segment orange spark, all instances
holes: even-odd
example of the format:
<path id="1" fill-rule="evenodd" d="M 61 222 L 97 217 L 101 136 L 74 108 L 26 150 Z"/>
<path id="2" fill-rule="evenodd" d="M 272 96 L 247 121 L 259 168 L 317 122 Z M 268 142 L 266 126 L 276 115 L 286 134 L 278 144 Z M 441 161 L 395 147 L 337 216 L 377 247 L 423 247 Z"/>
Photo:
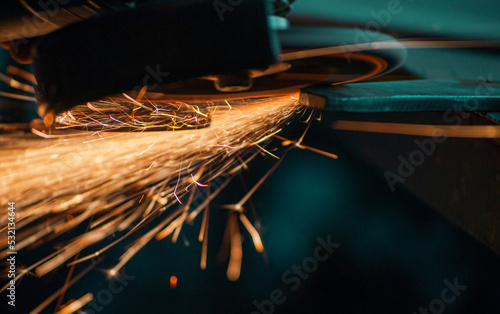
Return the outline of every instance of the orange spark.
<path id="1" fill-rule="evenodd" d="M 264 246 L 263 246 L 261 238 L 258 232 L 248 219 L 244 214 L 240 214 L 239 217 L 245 227 L 250 234 L 252 238 L 254 245 L 256 249 L 260 253 L 264 251 Z"/>
<path id="2" fill-rule="evenodd" d="M 173 290 L 174 289 L 177 287 L 178 278 L 175 276 L 171 276 L 170 279 L 170 286 Z"/>
<path id="3" fill-rule="evenodd" d="M 82 307 L 94 299 L 92 293 L 88 293 L 79 299 L 72 302 L 65 307 L 61 310 L 55 313 L 58 314 L 70 314 L 75 312 L 82 308 Z"/>
<path id="4" fill-rule="evenodd" d="M 229 230 L 230 236 L 230 258 L 228 267 L 227 272 L 227 278 L 231 281 L 235 281 L 239 279 L 241 270 L 242 256 L 242 245 L 240 232 L 239 230 L 237 218 L 235 214 L 231 214 L 228 219 Z"/>

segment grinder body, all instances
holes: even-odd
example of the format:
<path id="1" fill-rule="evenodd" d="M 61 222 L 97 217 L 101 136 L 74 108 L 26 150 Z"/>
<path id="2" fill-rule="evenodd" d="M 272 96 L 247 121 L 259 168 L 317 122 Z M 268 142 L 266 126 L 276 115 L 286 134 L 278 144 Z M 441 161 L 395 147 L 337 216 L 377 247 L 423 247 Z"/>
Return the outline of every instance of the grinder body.
<path id="1" fill-rule="evenodd" d="M 262 0 L 243 1 L 231 10 L 221 11 L 216 8 L 213 1 L 200 0 L 162 2 L 152 5 L 144 5 L 133 9 L 105 14 L 76 23 L 42 37 L 37 45 L 34 57 L 35 74 L 38 81 L 37 98 L 42 116 L 49 109 L 58 112 L 68 109 L 75 105 L 101 98 L 110 95 L 146 86 L 150 89 L 158 85 L 206 75 L 221 74 L 252 68 L 265 67 L 276 62 L 280 50 L 277 37 L 268 24 L 268 17 L 271 10 L 269 2 Z"/>

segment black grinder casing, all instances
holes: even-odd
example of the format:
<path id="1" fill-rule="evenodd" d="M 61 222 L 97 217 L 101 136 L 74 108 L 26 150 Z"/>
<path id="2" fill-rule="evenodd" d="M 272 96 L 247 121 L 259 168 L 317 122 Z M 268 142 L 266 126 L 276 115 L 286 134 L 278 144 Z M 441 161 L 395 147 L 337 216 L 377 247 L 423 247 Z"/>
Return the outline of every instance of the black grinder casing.
<path id="1" fill-rule="evenodd" d="M 211 0 L 181 0 L 142 6 L 92 18 L 66 27 L 41 38 L 34 51 L 34 68 L 38 84 L 36 96 L 39 104 L 39 113 L 41 117 L 50 110 L 58 113 L 80 104 L 114 94 L 131 90 L 141 86 L 164 84 L 207 75 L 228 73 L 245 69 L 263 67 L 276 62 L 279 51 L 277 36 L 269 26 L 270 2 L 263 0 L 246 0 L 233 7 L 229 6 L 223 11 Z"/>

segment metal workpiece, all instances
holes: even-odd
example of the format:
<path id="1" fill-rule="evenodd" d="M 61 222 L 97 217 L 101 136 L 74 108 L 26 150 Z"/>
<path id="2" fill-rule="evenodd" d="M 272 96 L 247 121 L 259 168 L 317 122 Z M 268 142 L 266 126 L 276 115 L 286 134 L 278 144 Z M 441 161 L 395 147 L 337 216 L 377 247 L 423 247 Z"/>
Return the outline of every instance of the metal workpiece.
<path id="1" fill-rule="evenodd" d="M 380 82 L 369 82 L 361 84 L 349 84 L 337 86 L 318 85 L 305 88 L 301 91 L 300 100 L 303 105 L 314 108 L 329 111 L 358 112 L 405 112 L 428 111 L 496 111 L 500 110 L 500 86 L 498 82 L 445 79 L 437 80 L 415 80 Z"/>

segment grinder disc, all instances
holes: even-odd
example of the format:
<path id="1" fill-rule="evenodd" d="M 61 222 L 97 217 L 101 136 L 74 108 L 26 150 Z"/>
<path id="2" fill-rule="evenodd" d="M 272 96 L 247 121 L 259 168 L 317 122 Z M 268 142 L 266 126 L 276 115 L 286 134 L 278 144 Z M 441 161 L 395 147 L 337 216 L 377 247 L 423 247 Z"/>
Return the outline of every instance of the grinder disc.
<path id="1" fill-rule="evenodd" d="M 200 78 L 162 85 L 146 95 L 151 99 L 158 99 L 188 101 L 192 102 L 217 101 L 232 99 L 261 97 L 282 95 L 299 92 L 300 89 L 318 83 L 341 84 L 370 79 L 390 72 L 398 68 L 403 63 L 406 53 L 403 47 L 399 45 L 395 39 L 387 35 L 374 32 L 366 32 L 367 35 L 362 37 L 358 36 L 359 31 L 354 29 L 325 27 L 293 27 L 285 31 L 279 32 L 282 49 L 281 58 L 287 66 L 284 71 L 270 75 L 255 78 L 252 86 L 249 90 L 241 92 L 221 92 L 216 89 L 212 81 Z M 345 47 L 355 48 L 359 47 L 359 52 L 345 52 L 344 48 L 339 49 L 340 53 L 331 54 L 327 53 L 319 56 L 307 57 L 308 53 L 320 48 Z M 366 50 L 365 44 L 375 42 L 392 42 L 395 48 Z M 297 58 L 298 54 L 303 56 Z"/>

